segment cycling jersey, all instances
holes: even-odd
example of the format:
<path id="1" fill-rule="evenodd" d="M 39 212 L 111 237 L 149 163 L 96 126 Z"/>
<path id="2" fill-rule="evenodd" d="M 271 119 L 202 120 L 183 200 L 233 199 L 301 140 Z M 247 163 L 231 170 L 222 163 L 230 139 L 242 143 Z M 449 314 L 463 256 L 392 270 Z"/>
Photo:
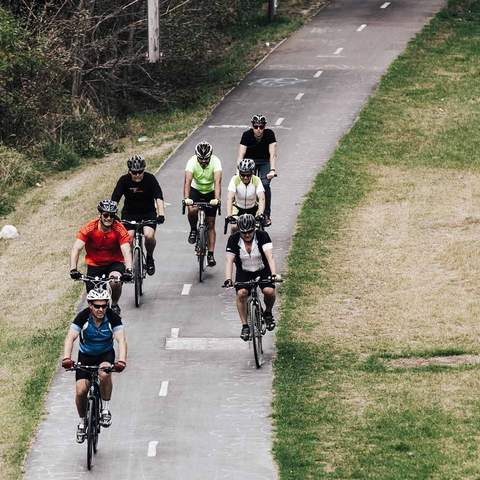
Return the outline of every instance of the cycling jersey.
<path id="1" fill-rule="evenodd" d="M 263 270 L 270 272 L 269 265 L 264 252 L 272 249 L 273 245 L 268 233 L 263 231 L 256 231 L 252 243 L 252 247 L 250 253 L 247 252 L 244 242 L 240 235 L 239 231 L 229 237 L 226 248 L 227 254 L 234 255 L 237 272 L 255 272 Z"/>
<path id="2" fill-rule="evenodd" d="M 197 190 L 202 194 L 206 194 L 214 191 L 214 173 L 223 171 L 222 170 L 220 159 L 214 155 L 212 155 L 209 163 L 206 168 L 202 168 L 195 155 L 189 159 L 185 168 L 185 171 L 192 173 L 193 177 L 191 186 Z"/>
<path id="3" fill-rule="evenodd" d="M 228 186 L 228 191 L 234 193 L 235 193 L 235 205 L 242 209 L 252 209 L 257 203 L 257 197 L 258 193 L 266 191 L 265 190 L 259 177 L 255 176 L 255 175 L 251 177 L 251 181 L 247 184 L 243 183 L 239 175 L 232 176 L 232 178 Z"/>
<path id="4" fill-rule="evenodd" d="M 123 328 L 121 317 L 109 308 L 107 308 L 104 318 L 98 327 L 91 313 L 89 308 L 84 308 L 75 318 L 70 329 L 80 333 L 80 340 L 79 351 L 84 354 L 93 356 L 100 355 L 113 349 L 113 333 Z"/>
<path id="5" fill-rule="evenodd" d="M 250 158 L 254 160 L 270 160 L 269 145 L 276 142 L 276 138 L 273 130 L 266 128 L 263 133 L 263 134 L 259 141 L 255 136 L 252 128 L 242 133 L 240 144 L 246 147 L 246 152 L 244 158 Z"/>
<path id="6" fill-rule="evenodd" d="M 154 175 L 148 172 L 144 172 L 144 176 L 140 182 L 135 182 L 129 173 L 120 177 L 112 194 L 112 199 L 118 203 L 123 195 L 125 198 L 124 205 L 121 216 L 143 214 L 156 211 L 155 199 L 163 200 L 163 194 L 158 181 Z"/>
<path id="7" fill-rule="evenodd" d="M 86 252 L 85 261 L 89 266 L 105 266 L 115 262 L 124 262 L 124 258 L 120 246 L 131 241 L 127 231 L 120 221 L 114 220 L 111 231 L 105 232 L 99 229 L 99 219 L 94 219 L 81 228 L 77 234 L 77 238 L 81 240 L 85 243 L 85 248 Z"/>

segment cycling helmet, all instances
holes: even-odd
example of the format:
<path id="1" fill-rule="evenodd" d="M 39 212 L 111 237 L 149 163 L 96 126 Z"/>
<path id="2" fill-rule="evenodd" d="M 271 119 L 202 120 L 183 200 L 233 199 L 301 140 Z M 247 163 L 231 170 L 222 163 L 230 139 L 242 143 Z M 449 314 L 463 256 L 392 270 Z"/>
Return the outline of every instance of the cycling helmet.
<path id="1" fill-rule="evenodd" d="M 245 158 L 239 162 L 238 169 L 240 174 L 247 174 L 249 173 L 253 175 L 253 174 L 255 170 L 255 164 L 254 160 L 246 158 Z"/>
<path id="2" fill-rule="evenodd" d="M 212 145 L 205 141 L 202 141 L 196 145 L 195 150 L 195 154 L 200 162 L 204 162 L 208 163 L 210 159 L 213 152 L 213 150 Z"/>
<path id="3" fill-rule="evenodd" d="M 98 209 L 99 213 L 105 212 L 112 213 L 116 213 L 118 209 L 118 203 L 112 200 L 106 199 L 100 201 L 97 206 L 97 211 Z"/>
<path id="4" fill-rule="evenodd" d="M 262 114 L 254 114 L 251 119 L 251 123 L 253 124 L 257 124 L 266 125 L 267 122 L 265 116 Z"/>
<path id="5" fill-rule="evenodd" d="M 105 289 L 100 288 L 96 289 L 93 289 L 88 292 L 86 297 L 87 301 L 104 300 L 106 300 L 110 303 L 111 299 L 110 293 Z"/>
<path id="6" fill-rule="evenodd" d="M 144 170 L 146 166 L 146 163 L 144 157 L 140 155 L 136 154 L 129 158 L 127 162 L 128 169 L 131 170 L 135 171 Z"/>
<path id="7" fill-rule="evenodd" d="M 237 224 L 239 231 L 242 233 L 248 232 L 254 230 L 256 226 L 256 221 L 254 216 L 250 214 L 243 214 L 238 217 Z"/>

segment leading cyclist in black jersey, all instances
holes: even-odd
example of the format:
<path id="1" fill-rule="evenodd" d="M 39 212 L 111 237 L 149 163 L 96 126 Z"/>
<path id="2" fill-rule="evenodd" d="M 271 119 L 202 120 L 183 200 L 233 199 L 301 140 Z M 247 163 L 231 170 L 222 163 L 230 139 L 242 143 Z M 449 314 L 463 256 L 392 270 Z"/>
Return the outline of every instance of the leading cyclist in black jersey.
<path id="1" fill-rule="evenodd" d="M 245 282 L 259 277 L 264 280 L 279 278 L 276 272 L 276 266 L 272 250 L 273 246 L 268 232 L 256 230 L 256 221 L 254 216 L 250 214 L 244 214 L 238 217 L 237 223 L 238 231 L 230 236 L 227 243 L 226 252 L 225 280 L 224 287 L 233 287 L 232 275 L 234 263 L 236 267 L 236 282 Z M 272 282 L 261 285 L 265 303 L 265 309 L 263 316 L 268 330 L 272 330 L 276 327 L 272 312 L 275 301 L 275 284 Z M 248 294 L 248 290 L 244 288 L 237 288 L 236 303 L 242 325 L 241 337 L 245 342 L 249 340 L 250 331 L 247 320 L 247 311 L 246 302 Z"/>
<path id="2" fill-rule="evenodd" d="M 119 202 L 123 195 L 125 198 L 124 206 L 122 212 L 122 219 L 131 221 L 154 220 L 159 224 L 163 224 L 165 220 L 165 211 L 162 191 L 158 181 L 154 175 L 145 171 L 146 165 L 145 159 L 140 155 L 134 155 L 127 161 L 128 173 L 120 177 L 112 194 L 112 200 Z M 155 273 L 155 267 L 153 255 L 156 244 L 155 233 L 156 225 L 152 226 L 145 226 L 143 230 L 145 241 L 147 272 L 150 276 Z M 129 234 L 132 239 L 134 235 L 134 230 L 129 230 Z"/>

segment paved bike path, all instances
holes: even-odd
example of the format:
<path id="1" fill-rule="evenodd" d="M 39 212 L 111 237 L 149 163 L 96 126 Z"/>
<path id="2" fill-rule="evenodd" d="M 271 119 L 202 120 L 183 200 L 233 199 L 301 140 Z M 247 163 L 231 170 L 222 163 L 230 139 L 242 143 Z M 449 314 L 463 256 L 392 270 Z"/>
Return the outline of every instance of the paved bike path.
<path id="1" fill-rule="evenodd" d="M 222 290 L 225 241 L 222 216 L 217 223 L 217 268 L 208 269 L 203 283 L 199 285 L 192 245 L 186 244 L 187 220 L 180 215 L 184 166 L 197 140 L 208 139 L 224 165 L 223 198 L 234 166 L 239 138 L 253 112 L 265 113 L 279 140 L 278 178 L 273 181 L 273 224 L 269 231 L 273 239 L 276 259 L 282 265 L 289 247 L 298 210 L 318 171 L 331 155 L 338 141 L 351 125 L 389 64 L 404 48 L 406 43 L 443 4 L 444 0 L 395 0 L 391 2 L 338 0 L 325 9 L 310 23 L 285 42 L 246 78 L 215 110 L 209 119 L 172 156 L 158 174 L 167 202 L 167 222 L 158 228 L 157 275 L 146 280 L 144 301 L 139 310 L 133 307 L 133 287 L 126 288 L 121 302 L 129 346 L 128 368 L 123 374 L 115 375 L 111 428 L 102 430 L 96 463 L 91 473 L 85 470 L 86 447 L 74 443 L 76 417 L 73 400 L 73 375 L 59 371 L 52 384 L 46 407 L 47 413 L 27 458 L 25 479 L 99 478 L 132 479 L 275 479 L 277 474 L 272 456 L 271 395 L 273 346 L 271 333 L 266 336 L 266 363 L 260 371 L 255 368 L 251 350 L 238 337 L 240 331 L 232 293 Z"/>

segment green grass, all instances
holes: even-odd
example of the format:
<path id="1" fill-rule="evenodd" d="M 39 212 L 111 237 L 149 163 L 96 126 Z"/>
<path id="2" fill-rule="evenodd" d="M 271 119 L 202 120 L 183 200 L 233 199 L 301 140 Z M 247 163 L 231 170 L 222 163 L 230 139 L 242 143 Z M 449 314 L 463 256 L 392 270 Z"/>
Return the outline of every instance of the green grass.
<path id="1" fill-rule="evenodd" d="M 480 91 L 478 54 L 480 50 L 480 1 L 454 0 L 410 43 L 406 51 L 391 67 L 351 131 L 343 138 L 336 152 L 316 179 L 301 211 L 288 262 L 288 277 L 282 288 L 281 324 L 277 336 L 277 357 L 274 367 L 274 419 L 276 430 L 274 453 L 279 466 L 281 479 L 425 479 L 480 478 L 480 468 L 478 442 L 480 403 L 476 395 L 475 368 L 462 366 L 457 368 L 433 367 L 396 371 L 386 368 L 382 360 L 410 356 L 426 357 L 464 354 L 468 350 L 448 344 L 443 348 L 431 348 L 426 340 L 424 347 L 399 352 L 369 351 L 363 357 L 342 343 L 341 337 L 332 342 L 333 333 L 312 335 L 315 324 L 309 309 L 318 303 L 312 290 L 328 293 L 336 289 L 329 262 L 335 242 L 340 238 L 341 228 L 368 194 L 375 191 L 376 181 L 373 173 L 377 166 L 394 166 L 414 170 L 420 167 L 480 171 Z"/>

